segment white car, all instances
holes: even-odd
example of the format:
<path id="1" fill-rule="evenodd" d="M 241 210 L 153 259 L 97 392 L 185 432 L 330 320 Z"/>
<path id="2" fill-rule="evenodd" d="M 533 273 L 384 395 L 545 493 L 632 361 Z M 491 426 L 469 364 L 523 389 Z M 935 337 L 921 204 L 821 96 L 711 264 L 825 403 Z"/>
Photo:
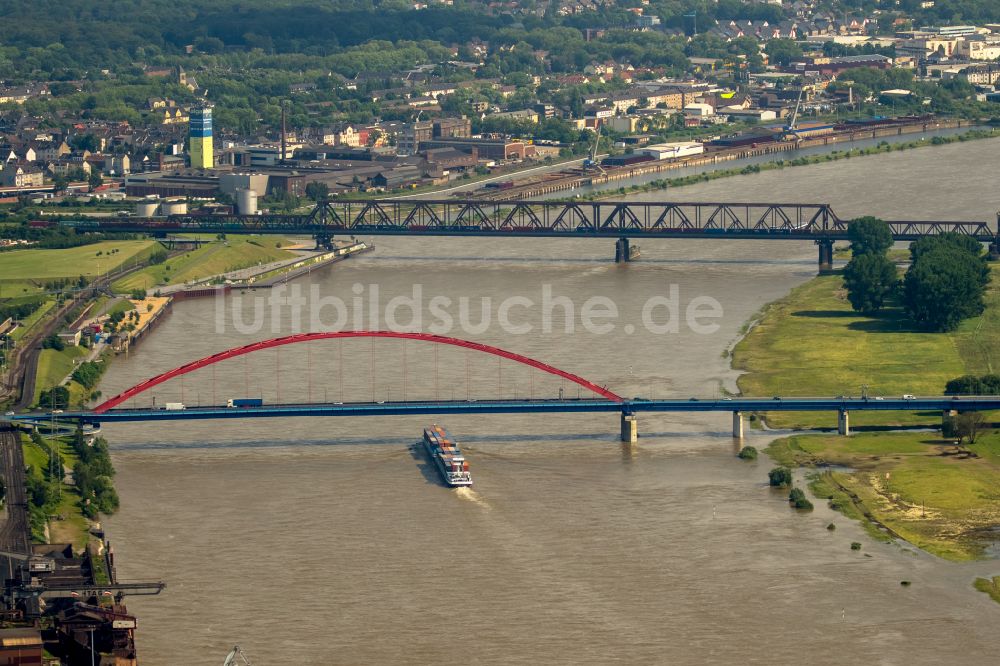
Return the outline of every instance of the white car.
<path id="1" fill-rule="evenodd" d="M 908 400 L 914 400 L 916 399 L 915 395 L 911 394 L 904 394 L 901 399 Z"/>

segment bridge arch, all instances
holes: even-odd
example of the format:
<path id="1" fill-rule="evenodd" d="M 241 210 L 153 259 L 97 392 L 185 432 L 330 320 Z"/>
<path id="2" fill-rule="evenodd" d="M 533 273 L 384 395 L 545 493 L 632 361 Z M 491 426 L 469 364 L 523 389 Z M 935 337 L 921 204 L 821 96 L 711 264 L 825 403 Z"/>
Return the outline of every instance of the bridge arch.
<path id="1" fill-rule="evenodd" d="M 97 405 L 92 411 L 98 415 L 164 382 L 225 360 L 262 350 L 293 344 L 317 340 L 345 338 L 387 338 L 415 340 L 460 347 L 486 353 L 513 361 L 561 377 L 612 401 L 623 402 L 624 398 L 582 377 L 520 354 L 482 343 L 428 333 L 360 330 L 354 331 L 318 332 L 298 334 L 260 341 L 226 350 L 188 363 L 148 379 Z"/>

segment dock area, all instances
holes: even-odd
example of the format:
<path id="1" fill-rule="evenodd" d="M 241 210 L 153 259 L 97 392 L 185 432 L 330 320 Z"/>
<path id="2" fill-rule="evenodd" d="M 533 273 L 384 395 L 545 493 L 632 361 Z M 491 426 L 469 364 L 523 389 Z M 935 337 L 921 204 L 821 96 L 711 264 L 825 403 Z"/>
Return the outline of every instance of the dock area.
<path id="1" fill-rule="evenodd" d="M 548 173 L 514 182 L 514 187 L 498 190 L 481 190 L 474 192 L 477 198 L 496 201 L 519 200 L 531 199 L 557 192 L 586 187 L 594 187 L 647 175 L 687 168 L 717 164 L 725 162 L 822 146 L 939 130 L 974 126 L 975 122 L 959 119 L 935 119 L 929 121 L 861 127 L 793 141 L 778 141 L 711 151 L 691 156 L 651 161 L 622 167 L 606 166 L 599 173 L 577 168 Z"/>
<path id="2" fill-rule="evenodd" d="M 286 266 L 279 270 L 268 271 L 251 277 L 239 282 L 234 282 L 230 286 L 234 289 L 270 288 L 353 256 L 374 250 L 375 245 L 362 242 L 354 242 L 297 262 Z"/>

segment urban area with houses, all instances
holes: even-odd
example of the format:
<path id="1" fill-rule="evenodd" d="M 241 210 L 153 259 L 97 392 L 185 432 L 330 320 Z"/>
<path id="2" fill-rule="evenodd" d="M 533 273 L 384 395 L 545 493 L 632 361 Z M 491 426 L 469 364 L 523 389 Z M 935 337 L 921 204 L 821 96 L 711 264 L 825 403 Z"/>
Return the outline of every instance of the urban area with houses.
<path id="1" fill-rule="evenodd" d="M 250 190 L 268 206 L 294 208 L 308 193 L 336 196 L 411 190 L 516 173 L 519 169 L 576 157 L 633 153 L 660 158 L 694 150 L 671 145 L 735 146 L 791 136 L 805 139 L 833 131 L 834 125 L 888 117 L 936 115 L 987 118 L 996 115 L 1000 23 L 924 25 L 933 15 L 933 3 L 923 2 L 913 11 L 847 8 L 841 13 L 823 3 L 725 2 L 663 20 L 661 4 L 641 1 L 630 3 L 468 3 L 473 37 L 444 39 L 455 31 L 441 25 L 454 6 L 418 4 L 393 10 L 401 21 L 428 22 L 425 31 L 439 39 L 404 43 L 366 60 L 375 42 L 362 42 L 331 56 L 281 55 L 279 42 L 266 49 L 242 39 L 231 45 L 208 17 L 190 44 L 142 46 L 127 62 L 85 60 L 50 46 L 5 47 L 0 64 L 0 193 L 9 199 L 29 194 L 77 201 L 151 197 L 234 204 L 236 190 Z"/>
<path id="2" fill-rule="evenodd" d="M 670 189 L 736 175 L 977 139 L 1000 141 L 1000 3 L 996 0 L 760 0 L 427 0 L 179 0 L 168 4 L 148 0 L 43 0 L 0 7 L 0 406 L 0 564 L 10 572 L 0 596 L 0 664 L 137 664 L 137 618 L 124 599 L 165 590 L 159 570 L 126 578 L 103 520 L 120 513 L 113 450 L 96 424 L 68 419 L 103 404 L 102 382 L 109 371 L 145 354 L 180 311 L 284 286 L 358 255 L 375 275 L 379 253 L 368 235 L 254 232 L 262 220 L 301 220 L 335 207 L 394 201 L 446 218 L 454 200 L 509 210 L 518 202 L 563 206 Z M 955 394 L 996 395 L 1000 390 L 990 359 L 1000 302 L 988 261 L 1000 259 L 1000 238 L 967 221 L 970 237 L 918 238 L 908 253 L 893 242 L 922 234 L 866 216 L 850 222 L 850 246 L 818 238 L 820 275 L 752 316 L 721 355 L 747 376 L 732 387 L 779 402 L 788 376 L 812 391 L 815 378 L 798 351 L 785 351 L 789 311 L 817 310 L 796 339 L 834 335 L 830 347 L 865 349 L 865 372 L 873 373 L 868 337 L 884 333 L 899 355 L 918 334 L 928 357 L 957 357 L 913 380 L 930 394 Z M 811 491 L 882 539 L 886 534 L 946 559 L 973 560 L 993 552 L 1000 511 L 988 491 L 953 514 L 932 508 L 936 531 L 906 523 L 918 512 L 914 491 L 887 491 L 898 459 L 883 451 L 870 457 L 796 437 L 778 440 L 766 451 L 780 466 L 770 485 L 789 491 L 794 510 L 813 511 L 789 468 L 814 465 L 835 470 L 808 477 Z M 940 431 L 938 465 L 973 459 L 985 488 L 1000 478 L 1000 438 L 976 412 L 937 407 L 924 413 L 859 414 L 860 441 L 903 424 L 886 438 Z M 744 444 L 744 425 L 816 430 L 812 417 L 764 409 L 745 420 L 720 382 L 714 403 L 731 412 L 739 458 L 756 462 L 757 450 Z M 448 431 L 434 424 L 423 445 L 448 485 L 472 485 L 469 464 Z M 182 400 L 149 399 L 148 412 L 182 420 L 209 401 L 207 388 L 189 386 Z M 226 417 L 273 407 L 246 382 L 243 396 L 216 396 L 213 368 L 211 394 Z M 862 384 L 862 399 L 824 382 L 818 390 L 867 409 L 887 399 Z M 375 343 L 358 355 L 371 360 L 371 409 L 388 411 L 394 401 L 375 394 Z M 640 252 L 622 236 L 613 255 L 620 277 Z M 185 364 L 204 341 L 175 337 L 166 346 Z M 975 579 L 975 587 L 1000 602 L 1000 575 Z M 622 442 L 638 442 L 635 414 L 622 412 Z M 838 408 L 837 433 L 851 435 L 847 408 Z M 789 219 L 760 233 L 802 233 Z M 294 381 L 314 399 L 311 367 Z M 941 486 L 920 486 L 920 512 Z M 918 398 L 907 385 L 897 393 L 903 407 Z M 224 663 L 250 663 L 235 646 Z M 323 402 L 336 411 L 352 400 L 329 400 L 326 387 Z M 397 229 L 404 236 L 430 227 L 417 223 Z M 765 379 L 764 361 L 787 375 Z M 469 267 L 448 265 L 441 271 L 460 277 Z M 892 367 L 919 366 L 919 358 L 905 357 Z M 236 230 L 213 228 L 212 220 L 229 220 Z M 721 264 L 771 260 L 733 256 Z M 458 401 L 465 410 L 478 406 L 471 395 Z M 723 203 L 714 215 L 739 216 Z M 408 360 L 402 355 L 404 404 Z M 152 663 L 176 663 L 158 653 Z M 189 336 L 214 338 L 207 328 Z M 146 409 L 132 400 L 121 409 Z"/>

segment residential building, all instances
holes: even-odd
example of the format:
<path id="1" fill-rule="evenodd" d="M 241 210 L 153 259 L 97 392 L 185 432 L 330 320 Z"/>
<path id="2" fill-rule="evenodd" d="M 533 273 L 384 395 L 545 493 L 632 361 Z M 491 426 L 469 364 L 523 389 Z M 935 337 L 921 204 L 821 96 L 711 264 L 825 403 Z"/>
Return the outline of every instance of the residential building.
<path id="1" fill-rule="evenodd" d="M 522 110 L 517 110 L 492 114 L 488 117 L 495 118 L 504 118 L 517 121 L 524 121 L 532 123 L 538 123 L 538 113 L 530 109 L 520 109 Z"/>
<path id="2" fill-rule="evenodd" d="M 31 164 L 25 163 L 7 163 L 2 171 L 0 171 L 0 184 L 5 187 L 24 188 L 35 188 L 44 186 L 44 172 Z"/>
<path id="3" fill-rule="evenodd" d="M 970 60 L 989 61 L 996 61 L 1000 56 L 1000 41 L 995 40 L 991 41 L 983 40 L 969 40 L 963 42 L 958 51 Z"/>

